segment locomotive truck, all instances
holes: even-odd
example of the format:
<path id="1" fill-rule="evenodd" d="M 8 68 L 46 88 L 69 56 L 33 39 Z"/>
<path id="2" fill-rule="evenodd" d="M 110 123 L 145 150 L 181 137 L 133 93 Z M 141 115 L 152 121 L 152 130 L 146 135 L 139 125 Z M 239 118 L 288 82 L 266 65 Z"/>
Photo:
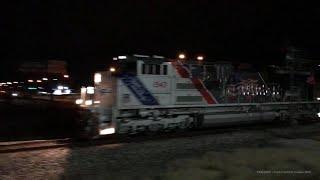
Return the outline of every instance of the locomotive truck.
<path id="1" fill-rule="evenodd" d="M 108 70 L 95 73 L 94 78 L 94 87 L 81 88 L 81 98 L 76 103 L 88 109 L 95 115 L 87 130 L 98 136 L 112 134 L 133 134 L 143 132 L 154 132 L 181 130 L 204 127 L 252 122 L 277 121 L 292 121 L 310 119 L 318 120 L 319 103 L 314 97 L 310 98 L 308 82 L 294 82 L 300 78 L 308 79 L 310 72 L 301 75 L 301 71 L 284 71 L 287 67 L 281 69 L 275 68 L 269 73 L 252 71 L 248 68 L 235 67 L 233 63 L 222 61 L 211 62 L 200 60 L 169 59 L 159 56 L 132 55 L 134 56 L 119 56 L 113 59 L 115 65 Z"/>

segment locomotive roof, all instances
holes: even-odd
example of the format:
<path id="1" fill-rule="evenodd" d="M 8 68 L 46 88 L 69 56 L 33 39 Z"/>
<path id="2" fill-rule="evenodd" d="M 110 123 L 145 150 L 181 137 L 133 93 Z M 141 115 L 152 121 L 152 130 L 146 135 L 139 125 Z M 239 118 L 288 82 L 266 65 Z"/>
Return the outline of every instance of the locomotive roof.
<path id="1" fill-rule="evenodd" d="M 115 59 L 114 57 L 114 60 L 118 60 L 124 62 L 135 62 L 141 60 L 139 61 L 144 61 L 144 63 L 160 64 L 166 62 L 171 62 L 176 61 L 176 59 L 172 59 L 161 56 L 153 55 L 154 56 L 140 55 L 133 55 L 129 56 L 128 55 L 124 56 L 119 56 Z M 232 64 L 231 62 L 227 61 L 205 60 L 201 61 L 193 59 L 189 59 L 187 60 L 183 60 L 184 63 L 189 64 L 207 65 L 218 64 Z"/>

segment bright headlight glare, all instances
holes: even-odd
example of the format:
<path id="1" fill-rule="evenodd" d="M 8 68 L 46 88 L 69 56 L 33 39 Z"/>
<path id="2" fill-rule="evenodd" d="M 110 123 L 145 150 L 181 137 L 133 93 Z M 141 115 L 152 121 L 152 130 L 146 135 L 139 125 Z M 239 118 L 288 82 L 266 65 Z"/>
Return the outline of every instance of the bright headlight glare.
<path id="1" fill-rule="evenodd" d="M 86 100 L 85 103 L 85 105 L 90 106 L 88 105 L 92 105 L 92 100 Z"/>
<path id="2" fill-rule="evenodd" d="M 78 99 L 74 102 L 77 104 L 82 104 L 83 102 L 83 100 L 82 99 Z"/>
<path id="3" fill-rule="evenodd" d="M 94 94 L 94 87 L 87 87 L 87 94 Z"/>
<path id="4" fill-rule="evenodd" d="M 54 90 L 53 94 L 56 95 L 62 95 L 62 92 L 59 88 L 58 90 Z"/>
<path id="5" fill-rule="evenodd" d="M 102 81 L 102 77 L 101 73 L 95 73 L 94 78 L 94 82 L 96 83 L 100 83 Z"/>
<path id="6" fill-rule="evenodd" d="M 101 129 L 99 132 L 100 135 L 105 135 L 114 134 L 115 132 L 115 128 L 107 128 L 105 129 Z"/>
<path id="7" fill-rule="evenodd" d="M 94 104 L 100 104 L 100 101 L 94 101 Z"/>

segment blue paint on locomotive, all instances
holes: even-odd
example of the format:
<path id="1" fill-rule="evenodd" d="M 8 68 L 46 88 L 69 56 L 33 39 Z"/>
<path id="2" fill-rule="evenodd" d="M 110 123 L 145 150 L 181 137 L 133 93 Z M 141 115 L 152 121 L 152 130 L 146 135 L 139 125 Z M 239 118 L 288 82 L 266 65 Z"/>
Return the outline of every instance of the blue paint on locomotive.
<path id="1" fill-rule="evenodd" d="M 140 102 L 144 105 L 159 105 L 158 101 L 144 85 L 139 79 L 137 76 L 131 74 L 125 73 L 121 75 L 120 76 L 122 81 L 130 90 Z"/>

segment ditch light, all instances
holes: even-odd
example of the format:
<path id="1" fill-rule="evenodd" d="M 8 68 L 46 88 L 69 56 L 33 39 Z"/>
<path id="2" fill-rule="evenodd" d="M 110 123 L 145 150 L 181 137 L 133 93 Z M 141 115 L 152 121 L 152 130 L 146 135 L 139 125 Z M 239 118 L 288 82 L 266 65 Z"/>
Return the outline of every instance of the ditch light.
<path id="1" fill-rule="evenodd" d="M 115 132 L 115 128 L 112 127 L 112 128 L 101 129 L 99 132 L 100 135 L 108 135 L 116 133 Z"/>

